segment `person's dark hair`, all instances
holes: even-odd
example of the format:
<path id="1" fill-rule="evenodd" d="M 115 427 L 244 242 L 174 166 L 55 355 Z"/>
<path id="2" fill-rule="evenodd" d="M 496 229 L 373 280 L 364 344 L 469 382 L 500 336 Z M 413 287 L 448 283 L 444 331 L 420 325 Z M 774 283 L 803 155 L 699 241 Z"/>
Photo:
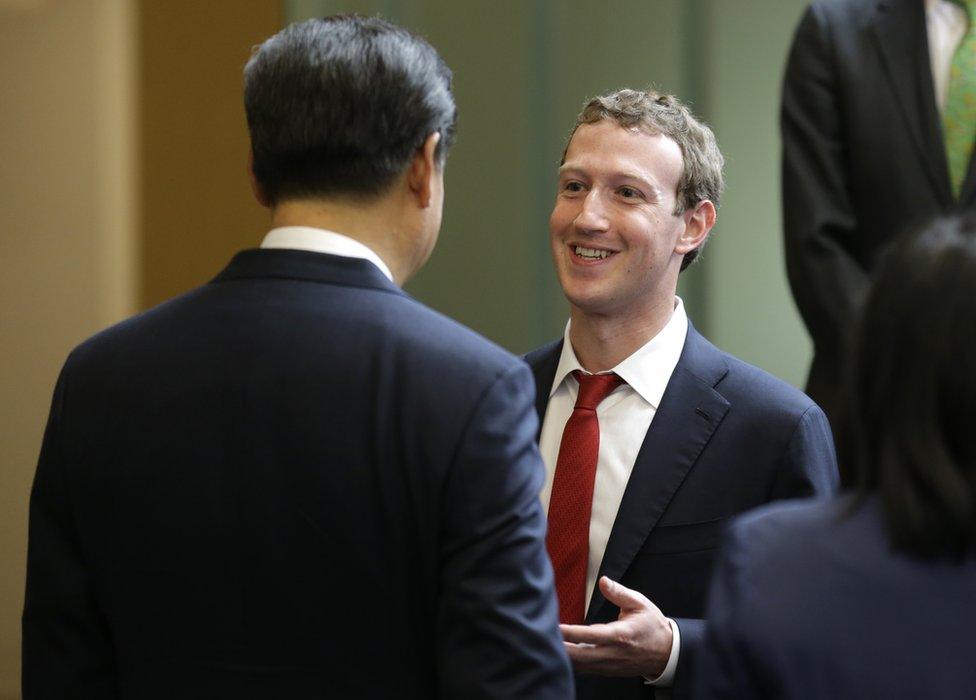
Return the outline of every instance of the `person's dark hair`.
<path id="1" fill-rule="evenodd" d="M 880 262 L 864 306 L 858 334 L 851 397 L 855 486 L 863 493 L 879 493 L 894 547 L 925 557 L 963 557 L 976 546 L 976 338 L 976 219 L 939 219 L 921 230 L 897 240 Z"/>
<path id="2" fill-rule="evenodd" d="M 610 120 L 625 128 L 638 128 L 652 135 L 662 134 L 676 142 L 683 155 L 683 167 L 676 194 L 675 216 L 695 207 L 703 200 L 710 200 L 717 209 L 724 186 L 724 160 L 712 130 L 694 115 L 689 108 L 676 97 L 651 90 L 645 91 L 622 89 L 589 99 L 579 114 L 563 152 L 563 162 L 568 145 L 579 126 Z M 684 270 L 696 259 L 707 241 L 703 241 L 700 246 L 684 255 L 680 270 Z"/>
<path id="3" fill-rule="evenodd" d="M 451 89 L 451 72 L 432 46 L 420 37 L 380 19 L 346 14 L 294 23 L 256 47 L 244 70 L 244 99 L 253 155 L 255 177 L 272 204 L 285 199 L 336 195 L 371 197 L 383 193 L 407 167 L 413 155 L 431 133 L 441 133 L 436 155 L 441 166 L 455 135 L 456 109 Z"/>

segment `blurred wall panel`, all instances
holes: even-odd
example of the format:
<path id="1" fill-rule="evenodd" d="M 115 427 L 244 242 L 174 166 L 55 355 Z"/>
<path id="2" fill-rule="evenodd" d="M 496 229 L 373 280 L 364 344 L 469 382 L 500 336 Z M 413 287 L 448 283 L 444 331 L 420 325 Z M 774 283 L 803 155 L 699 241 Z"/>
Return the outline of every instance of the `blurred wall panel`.
<path id="1" fill-rule="evenodd" d="M 727 191 L 721 208 L 714 241 L 710 243 L 703 264 L 709 278 L 707 300 L 710 338 L 726 350 L 802 388 L 804 384 L 812 346 L 795 307 L 786 279 L 781 227 L 779 109 L 780 87 L 789 45 L 807 0 L 752 0 L 746 4 L 718 0 L 702 0 L 709 11 L 702 16 L 711 38 L 707 67 L 710 115 L 726 159 Z"/>
<path id="2" fill-rule="evenodd" d="M 23 601 L 28 496 L 55 378 L 69 350 L 88 335 L 132 312 L 136 306 L 135 161 L 134 4 L 125 0 L 39 0 L 0 3 L 0 242 L 0 556 L 0 698 L 20 698 L 20 619 Z"/>
<path id="3" fill-rule="evenodd" d="M 282 3 L 265 0 L 143 0 L 139 5 L 139 71 L 142 94 L 139 117 L 141 135 L 141 305 L 146 308 L 207 281 L 215 275 L 238 249 L 259 246 L 269 222 L 267 214 L 253 199 L 247 177 L 248 139 L 242 99 L 242 72 L 252 47 L 281 29 Z"/>

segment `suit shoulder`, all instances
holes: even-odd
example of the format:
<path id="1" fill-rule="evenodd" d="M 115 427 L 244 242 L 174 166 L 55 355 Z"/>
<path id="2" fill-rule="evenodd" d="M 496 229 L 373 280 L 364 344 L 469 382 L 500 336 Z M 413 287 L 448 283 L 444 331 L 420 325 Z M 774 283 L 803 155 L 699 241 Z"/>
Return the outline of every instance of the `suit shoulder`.
<path id="1" fill-rule="evenodd" d="M 751 542 L 761 540 L 769 544 L 773 544 L 778 541 L 795 544 L 799 535 L 812 535 L 823 531 L 830 522 L 842 520 L 845 512 L 851 509 L 852 498 L 848 495 L 829 499 L 819 498 L 801 498 L 778 501 L 761 506 L 737 518 L 732 524 L 732 528 L 740 539 Z"/>
<path id="2" fill-rule="evenodd" d="M 861 44 L 867 37 L 867 29 L 874 24 L 878 6 L 877 0 L 819 0 L 810 4 L 799 21 L 794 39 L 794 51 L 799 50 L 803 52 L 811 48 L 810 42 L 816 37 L 815 44 L 821 44 L 822 49 L 829 47 L 836 60 L 864 60 L 860 56 Z M 847 59 L 840 59 L 841 55 Z"/>
<path id="3" fill-rule="evenodd" d="M 392 297 L 393 312 L 398 315 L 398 322 L 388 328 L 402 347 L 426 354 L 433 363 L 451 366 L 463 365 L 473 371 L 481 370 L 494 375 L 524 364 L 513 354 L 474 330 L 408 296 Z"/>
<path id="4" fill-rule="evenodd" d="M 748 552 L 748 557 L 758 570 L 780 571 L 782 562 L 805 562 L 814 551 L 827 560 L 837 548 L 856 547 L 864 538 L 884 540 L 883 530 L 876 502 L 870 499 L 862 502 L 856 494 L 844 493 L 833 497 L 806 498 L 777 501 L 757 508 L 738 517 L 732 522 L 726 534 L 728 549 L 737 551 L 742 555 Z M 798 542 L 804 543 L 804 547 L 797 547 Z"/>
<path id="5" fill-rule="evenodd" d="M 356 295 L 357 307 L 355 311 L 335 313 L 329 316 L 331 323 L 338 318 L 362 337 L 371 338 L 377 352 L 387 352 L 392 356 L 412 358 L 411 367 L 434 367 L 482 379 L 494 377 L 522 364 L 516 356 L 469 328 L 428 307 L 409 295 L 368 288 L 346 289 L 347 293 Z M 102 330 L 77 346 L 68 358 L 74 364 L 97 365 L 115 361 L 132 344 L 146 345 L 146 341 L 158 337 L 161 342 L 170 342 L 174 328 L 201 327 L 201 320 L 216 312 L 213 296 L 220 285 L 201 286 Z M 234 319 L 235 324 L 251 321 L 242 314 Z M 207 331 L 219 332 L 214 325 L 207 325 Z"/>
<path id="6" fill-rule="evenodd" d="M 864 17 L 875 12 L 878 4 L 876 0 L 817 0 L 809 4 L 808 12 L 825 22 L 843 28 L 844 23 Z"/>
<path id="7" fill-rule="evenodd" d="M 123 351 L 130 340 L 148 334 L 152 334 L 157 325 L 188 302 L 192 301 L 206 286 L 202 286 L 191 290 L 148 309 L 117 322 L 97 332 L 77 345 L 69 355 L 69 362 L 83 363 L 97 360 L 106 356 L 113 356 Z"/>
<path id="8" fill-rule="evenodd" d="M 802 391 L 766 371 L 726 353 L 725 358 L 729 367 L 729 372 L 715 388 L 731 400 L 746 401 L 757 409 L 799 417 L 811 410 L 820 411 L 819 407 Z"/>

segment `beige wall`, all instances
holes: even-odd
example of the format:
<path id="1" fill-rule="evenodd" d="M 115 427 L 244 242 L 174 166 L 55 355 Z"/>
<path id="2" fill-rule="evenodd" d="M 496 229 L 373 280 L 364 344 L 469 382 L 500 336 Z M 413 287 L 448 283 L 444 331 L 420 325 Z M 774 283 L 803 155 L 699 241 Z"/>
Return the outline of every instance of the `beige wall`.
<path id="1" fill-rule="evenodd" d="M 252 201 L 246 178 L 247 139 L 241 101 L 241 72 L 251 46 L 280 28 L 281 3 L 262 0 L 0 0 L 0 266 L 0 654 L 0 700 L 19 697 L 20 619 L 23 601 L 28 496 L 54 381 L 68 351 L 84 338 L 132 313 L 205 281 L 239 248 L 258 244 L 266 226 L 266 213 Z"/>
<path id="2" fill-rule="evenodd" d="M 252 197 L 247 176 L 248 137 L 242 104 L 242 71 L 253 47 L 281 28 L 282 3 L 269 0 L 146 0 L 142 1 L 138 33 L 141 94 L 139 120 L 141 134 L 140 155 L 142 166 L 141 212 L 142 252 L 140 270 L 142 307 L 151 306 L 211 279 L 238 249 L 258 246 L 267 228 L 268 216 Z"/>
<path id="3" fill-rule="evenodd" d="M 0 84 L 3 92 L 0 116 L 0 340 L 0 698 L 19 697 L 20 617 L 23 599 L 28 494 L 53 385 L 63 359 L 72 346 L 101 327 L 130 313 L 134 306 L 134 211 L 132 6 L 123 0 L 23 0 L 0 3 Z"/>

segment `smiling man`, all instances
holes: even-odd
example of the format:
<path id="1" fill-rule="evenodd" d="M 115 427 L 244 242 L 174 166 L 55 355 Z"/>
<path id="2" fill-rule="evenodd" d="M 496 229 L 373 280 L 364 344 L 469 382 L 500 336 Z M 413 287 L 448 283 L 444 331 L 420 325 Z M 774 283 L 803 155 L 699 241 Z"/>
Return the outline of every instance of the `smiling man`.
<path id="1" fill-rule="evenodd" d="M 712 132 L 673 96 L 624 89 L 589 101 L 579 116 L 560 166 L 556 201 L 550 220 L 550 240 L 558 278 L 571 307 L 565 337 L 526 356 L 536 377 L 541 449 L 548 473 L 542 496 L 549 518 L 547 545 L 555 569 L 563 635 L 575 667 L 578 698 L 645 698 L 662 688 L 672 688 L 675 698 L 691 695 L 694 656 L 702 638 L 704 598 L 719 537 L 728 518 L 773 499 L 831 492 L 839 480 L 832 442 L 825 414 L 804 394 L 764 372 L 718 350 L 694 330 L 676 293 L 679 274 L 696 258 L 714 224 L 723 183 L 723 159 Z"/>

